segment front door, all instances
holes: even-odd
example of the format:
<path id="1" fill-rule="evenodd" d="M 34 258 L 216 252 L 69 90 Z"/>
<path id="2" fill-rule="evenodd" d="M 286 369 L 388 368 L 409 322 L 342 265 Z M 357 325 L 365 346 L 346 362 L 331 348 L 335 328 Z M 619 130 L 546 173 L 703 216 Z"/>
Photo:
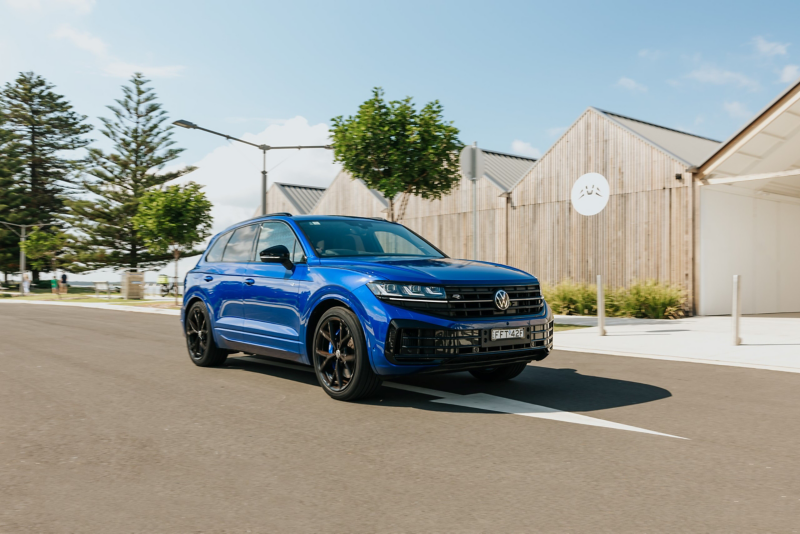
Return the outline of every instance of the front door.
<path id="1" fill-rule="evenodd" d="M 302 346 L 299 333 L 300 329 L 299 285 L 307 283 L 308 271 L 303 250 L 292 229 L 288 224 L 280 221 L 269 221 L 261 224 L 255 254 L 255 261 L 251 263 L 244 281 L 244 310 L 245 314 L 244 329 L 249 342 L 257 346 L 263 354 L 295 360 L 301 360 Z M 293 265 L 291 269 L 281 264 L 259 262 L 259 252 L 279 245 L 285 246 L 289 250 Z"/>

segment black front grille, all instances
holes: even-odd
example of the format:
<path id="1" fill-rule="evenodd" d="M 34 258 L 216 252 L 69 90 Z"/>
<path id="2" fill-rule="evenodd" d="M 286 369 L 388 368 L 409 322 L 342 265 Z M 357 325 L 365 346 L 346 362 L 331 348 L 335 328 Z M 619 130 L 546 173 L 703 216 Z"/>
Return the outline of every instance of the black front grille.
<path id="1" fill-rule="evenodd" d="M 538 283 L 512 286 L 497 285 L 489 286 L 445 286 L 447 301 L 437 302 L 430 301 L 424 302 L 409 300 L 385 299 L 393 305 L 408 308 L 420 312 L 439 316 L 466 319 L 534 315 L 541 313 L 544 303 Z M 501 289 L 505 290 L 510 298 L 510 306 L 505 310 L 500 310 L 495 304 L 495 293 Z"/>
<path id="2" fill-rule="evenodd" d="M 454 287 L 445 287 L 449 305 L 450 317 L 469 318 L 524 315 L 533 315 L 542 312 L 543 302 L 539 284 L 530 285 L 485 287 L 476 286 Z M 510 306 L 505 310 L 499 310 L 495 304 L 495 293 L 501 289 L 505 290 L 510 298 Z"/>
<path id="3" fill-rule="evenodd" d="M 491 361 L 496 358 L 516 357 L 530 360 L 540 356 L 542 349 L 552 349 L 553 322 L 546 324 L 524 326 L 525 338 L 494 342 L 490 341 L 491 329 L 452 330 L 444 329 L 390 326 L 385 351 L 389 358 L 397 363 L 413 364 L 434 363 L 455 363 L 459 361 Z"/>

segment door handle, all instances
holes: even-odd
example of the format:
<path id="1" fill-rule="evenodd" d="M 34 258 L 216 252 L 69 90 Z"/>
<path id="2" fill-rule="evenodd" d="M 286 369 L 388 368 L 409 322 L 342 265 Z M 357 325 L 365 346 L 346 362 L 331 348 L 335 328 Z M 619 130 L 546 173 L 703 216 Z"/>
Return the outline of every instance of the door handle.
<path id="1" fill-rule="evenodd" d="M 209 275 L 207 275 L 204 277 L 204 281 L 209 282 L 213 280 L 213 277 Z"/>
<path id="2" fill-rule="evenodd" d="M 244 281 L 246 285 L 250 286 L 254 284 L 255 283 L 254 279 L 250 278 L 248 278 Z"/>

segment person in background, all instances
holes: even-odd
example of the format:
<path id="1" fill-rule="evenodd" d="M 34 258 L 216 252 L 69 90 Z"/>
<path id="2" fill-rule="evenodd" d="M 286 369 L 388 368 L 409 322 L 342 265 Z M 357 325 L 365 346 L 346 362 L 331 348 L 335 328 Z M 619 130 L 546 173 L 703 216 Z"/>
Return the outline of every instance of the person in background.
<path id="1" fill-rule="evenodd" d="M 53 277 L 50 282 L 52 295 L 53 294 L 59 294 L 59 285 L 55 274 L 53 274 Z"/>
<path id="2" fill-rule="evenodd" d="M 67 276 L 66 273 L 62 273 L 61 278 L 61 291 L 63 294 L 67 294 L 68 292 Z"/>
<path id="3" fill-rule="evenodd" d="M 26 295 L 30 293 L 30 280 L 27 274 L 27 273 L 23 275 L 23 294 Z"/>

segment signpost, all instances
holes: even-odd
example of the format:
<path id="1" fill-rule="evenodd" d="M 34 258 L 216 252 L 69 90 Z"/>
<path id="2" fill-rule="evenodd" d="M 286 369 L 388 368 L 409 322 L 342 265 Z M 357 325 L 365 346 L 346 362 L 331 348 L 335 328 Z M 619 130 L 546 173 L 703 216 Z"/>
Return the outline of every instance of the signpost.
<path id="1" fill-rule="evenodd" d="M 473 259 L 478 260 L 478 231 L 477 208 L 477 180 L 484 175 L 484 154 L 477 146 L 476 142 L 471 145 L 465 146 L 460 153 L 460 165 L 466 177 L 472 181 L 472 200 L 473 222 Z"/>
<path id="2" fill-rule="evenodd" d="M 598 173 L 587 173 L 578 178 L 571 189 L 571 203 L 578 213 L 585 216 L 593 216 L 603 211 L 607 204 L 610 196 L 610 188 L 606 179 Z M 605 337 L 605 305 L 604 292 L 602 284 L 602 276 L 597 274 L 597 311 L 599 335 Z"/>

